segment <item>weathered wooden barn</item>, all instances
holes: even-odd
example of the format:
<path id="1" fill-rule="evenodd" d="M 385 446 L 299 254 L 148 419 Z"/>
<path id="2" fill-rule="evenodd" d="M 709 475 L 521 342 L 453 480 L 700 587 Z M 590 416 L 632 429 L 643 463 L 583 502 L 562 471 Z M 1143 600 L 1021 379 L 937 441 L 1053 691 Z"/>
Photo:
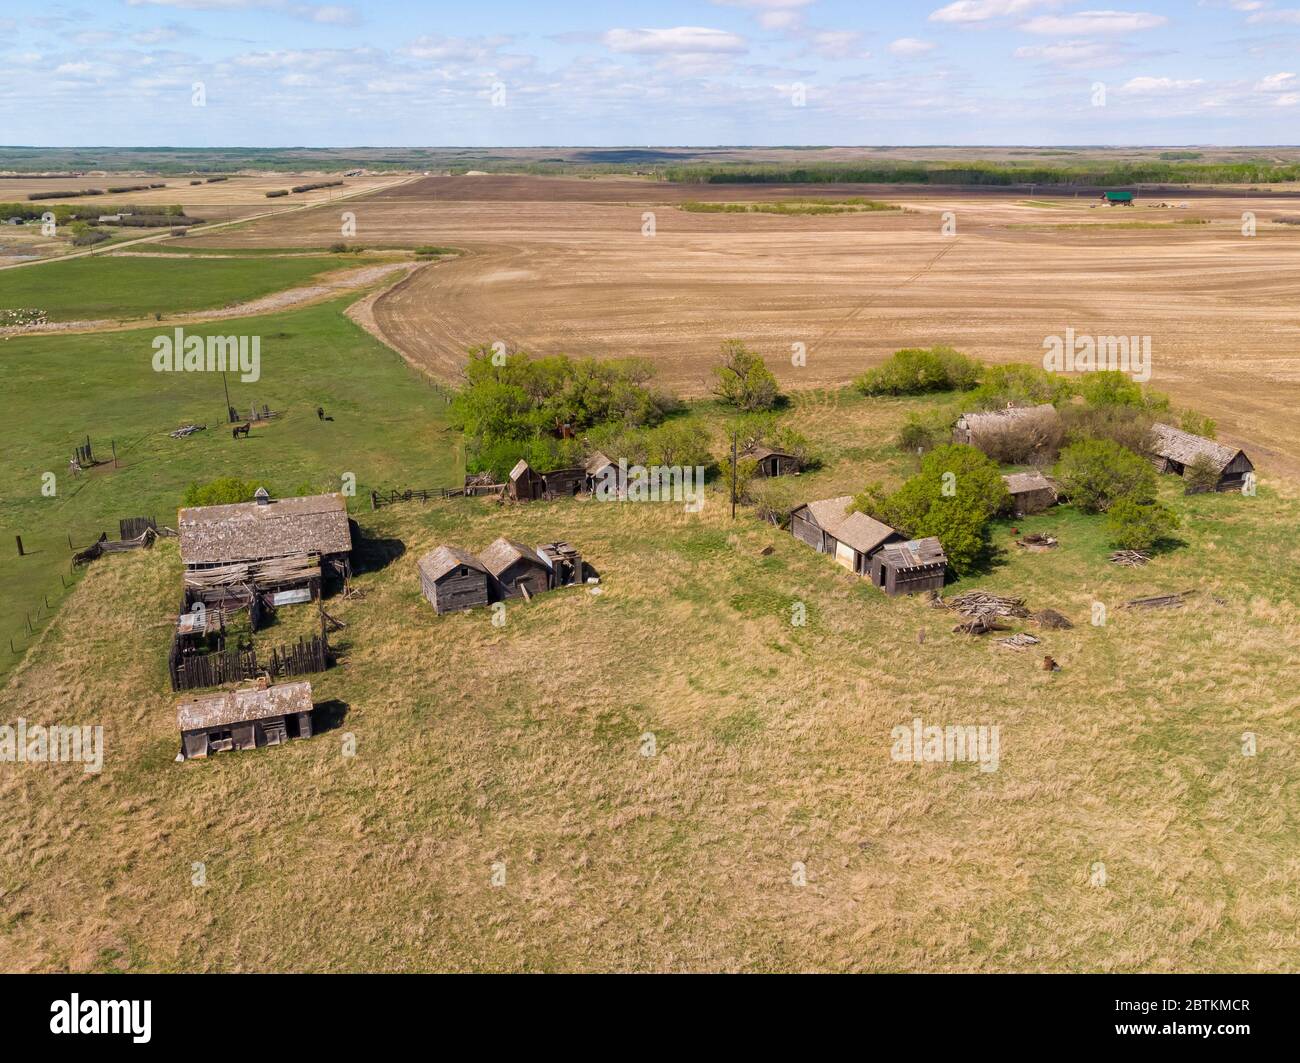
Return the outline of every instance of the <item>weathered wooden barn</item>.
<path id="1" fill-rule="evenodd" d="M 1220 475 L 1214 489 L 1218 491 L 1241 490 L 1247 475 L 1254 472 L 1253 464 L 1244 452 L 1165 424 L 1155 424 L 1151 431 L 1152 460 L 1159 472 L 1181 475 L 1202 456 L 1208 459 Z"/>
<path id="2" fill-rule="evenodd" d="M 553 589 L 583 583 L 585 576 L 585 567 L 580 553 L 567 542 L 553 542 L 540 545 L 537 552 L 550 570 L 549 588 Z"/>
<path id="3" fill-rule="evenodd" d="M 945 583 L 947 564 L 946 556 L 938 539 L 933 537 L 886 544 L 872 556 L 870 574 L 871 582 L 891 596 L 933 590 L 941 590 Z"/>
<path id="4" fill-rule="evenodd" d="M 1056 504 L 1057 500 L 1057 491 L 1051 482 L 1039 471 L 1029 471 L 1003 475 L 1003 479 L 1011 496 L 1014 515 L 1020 517 L 1041 512 Z"/>
<path id="5" fill-rule="evenodd" d="M 496 600 L 518 597 L 530 598 L 547 590 L 550 586 L 551 570 L 547 564 L 532 548 L 501 536 L 480 553 L 479 559 L 492 578 L 492 596 Z"/>
<path id="6" fill-rule="evenodd" d="M 542 486 L 542 497 L 548 499 L 576 496 L 585 489 L 587 477 L 586 468 L 578 467 L 541 472 Z"/>
<path id="7" fill-rule="evenodd" d="M 765 477 L 775 477 L 797 473 L 801 470 L 799 459 L 793 455 L 762 444 L 757 444 L 747 448 L 739 454 L 739 458 L 757 461 L 757 475 Z"/>
<path id="8" fill-rule="evenodd" d="M 1051 403 L 1022 407 L 1009 406 L 1005 409 L 986 412 L 975 411 L 963 413 L 956 422 L 953 431 L 953 442 L 985 449 L 989 444 L 991 438 L 1002 433 L 1019 428 L 1035 433 L 1048 440 L 1059 435 L 1060 427 L 1059 413 Z"/>
<path id="9" fill-rule="evenodd" d="M 177 718 L 182 738 L 180 759 L 205 757 L 211 753 L 236 749 L 248 749 L 277 744 L 297 737 L 306 738 L 312 735 L 312 687 L 306 680 L 249 689 L 240 689 L 202 696 L 178 703 Z"/>
<path id="10" fill-rule="evenodd" d="M 530 467 L 526 460 L 521 459 L 511 471 L 508 478 L 506 492 L 508 497 L 516 501 L 531 501 L 541 498 L 544 490 L 544 484 L 541 476 Z"/>
<path id="11" fill-rule="evenodd" d="M 192 600 L 217 601 L 236 588 L 253 588 L 277 605 L 319 596 L 322 570 L 348 575 L 350 571 L 351 532 L 345 501 L 341 493 L 273 500 L 260 488 L 254 502 L 180 509 L 177 519 L 181 559 L 185 567 L 184 585 Z"/>
<path id="12" fill-rule="evenodd" d="M 490 598 L 490 576 L 484 564 L 472 554 L 459 548 L 443 545 L 423 555 L 417 563 L 422 592 L 439 614 L 488 605 Z"/>
<path id="13" fill-rule="evenodd" d="M 848 513 L 847 509 L 853 500 L 850 495 L 806 503 L 792 511 L 790 518 L 791 531 L 794 536 L 820 552 L 831 554 L 844 567 L 860 575 L 869 575 L 871 557 L 886 543 L 901 538 L 893 529 L 863 513 Z"/>

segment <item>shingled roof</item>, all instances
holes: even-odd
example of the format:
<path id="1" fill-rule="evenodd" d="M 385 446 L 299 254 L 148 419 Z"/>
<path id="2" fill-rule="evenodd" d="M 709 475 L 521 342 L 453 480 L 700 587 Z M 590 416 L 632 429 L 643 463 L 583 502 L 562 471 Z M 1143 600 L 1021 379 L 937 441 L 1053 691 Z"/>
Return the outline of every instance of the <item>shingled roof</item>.
<path id="1" fill-rule="evenodd" d="M 486 570 L 496 578 L 510 566 L 523 558 L 546 567 L 546 562 L 530 547 L 501 536 L 480 553 L 479 558 Z"/>
<path id="2" fill-rule="evenodd" d="M 525 459 L 520 459 L 510 472 L 509 477 L 510 481 L 514 481 L 532 470 Z"/>
<path id="3" fill-rule="evenodd" d="M 180 702 L 177 711 L 178 728 L 184 732 L 312 711 L 312 689 L 309 681 L 296 681 L 257 689 L 241 689 L 208 695 Z"/>
<path id="4" fill-rule="evenodd" d="M 178 517 L 181 559 L 186 565 L 241 562 L 303 553 L 327 555 L 350 552 L 352 546 L 345 501 L 341 494 L 330 494 L 274 500 L 261 504 L 254 502 L 180 509 Z"/>
<path id="5" fill-rule="evenodd" d="M 603 468 L 616 464 L 601 451 L 596 451 L 589 456 L 584 465 L 584 469 L 588 475 L 598 475 Z"/>
<path id="6" fill-rule="evenodd" d="M 1052 484 L 1040 471 L 1029 471 L 1002 475 L 1002 477 L 1010 494 L 1014 495 L 1035 492 L 1043 490 L 1055 490 Z"/>
<path id="7" fill-rule="evenodd" d="M 839 541 L 859 552 L 865 554 L 870 553 L 891 537 L 897 534 L 894 529 L 860 512 L 855 512 L 848 515 L 831 534 Z"/>
<path id="8" fill-rule="evenodd" d="M 977 433 L 982 430 L 997 428 L 1009 421 L 1024 420 L 1034 420 L 1040 418 L 1056 418 L 1060 416 L 1051 402 L 1034 406 L 1013 407 L 987 412 L 968 412 L 963 414 L 959 420 L 964 423 L 967 429 L 973 433 Z"/>
<path id="9" fill-rule="evenodd" d="M 912 568 L 941 563 L 946 565 L 947 559 L 939 540 L 935 536 L 922 539 L 890 544 L 881 548 L 880 555 L 884 561 L 896 568 Z"/>
<path id="10" fill-rule="evenodd" d="M 436 581 L 457 567 L 465 566 L 486 574 L 487 570 L 480 560 L 469 552 L 456 547 L 442 545 L 427 553 L 418 560 L 417 565 L 420 571 L 431 580 Z"/>
<path id="11" fill-rule="evenodd" d="M 745 448 L 738 456 L 759 461 L 772 456 L 792 458 L 795 456 L 788 452 L 773 448 L 763 444 L 756 444 Z"/>
<path id="12" fill-rule="evenodd" d="M 1168 425 L 1154 424 L 1151 431 L 1152 451 L 1157 456 L 1175 461 L 1185 466 L 1191 466 L 1201 454 L 1207 456 L 1214 465 L 1216 471 L 1220 473 L 1241 452 L 1204 437 L 1198 436 Z"/>
<path id="13" fill-rule="evenodd" d="M 852 501 L 852 496 L 840 496 L 809 502 L 805 504 L 816 524 L 823 529 L 833 534 L 834 530 L 845 518 L 847 508 Z M 804 508 L 806 506 L 800 506 L 795 509 Z"/>

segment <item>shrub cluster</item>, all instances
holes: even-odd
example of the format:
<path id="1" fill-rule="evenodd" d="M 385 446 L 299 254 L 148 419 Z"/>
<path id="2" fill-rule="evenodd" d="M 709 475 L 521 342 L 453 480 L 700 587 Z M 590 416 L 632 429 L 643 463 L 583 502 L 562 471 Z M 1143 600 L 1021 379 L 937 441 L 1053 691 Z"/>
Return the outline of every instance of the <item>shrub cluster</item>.
<path id="1" fill-rule="evenodd" d="M 937 346 L 929 349 L 911 348 L 897 351 L 880 366 L 867 371 L 853 383 L 861 394 L 872 396 L 891 395 L 913 395 L 945 391 L 964 391 L 975 387 L 979 380 L 980 364 L 948 346 Z"/>

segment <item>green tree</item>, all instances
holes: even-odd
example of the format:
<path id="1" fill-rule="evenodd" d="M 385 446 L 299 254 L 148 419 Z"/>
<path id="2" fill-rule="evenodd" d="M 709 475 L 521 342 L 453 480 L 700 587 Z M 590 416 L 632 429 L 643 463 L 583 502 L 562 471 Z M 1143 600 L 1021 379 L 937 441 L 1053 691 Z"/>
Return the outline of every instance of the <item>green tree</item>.
<path id="1" fill-rule="evenodd" d="M 712 369 L 716 378 L 714 394 L 725 403 L 746 412 L 773 410 L 780 397 L 777 381 L 760 356 L 749 349 L 740 340 L 727 340 L 722 347 L 722 361 Z"/>
<path id="2" fill-rule="evenodd" d="M 189 507 L 242 503 L 252 501 L 255 492 L 262 483 L 227 476 L 215 479 L 203 484 L 192 482 L 184 493 L 182 505 Z"/>
<path id="3" fill-rule="evenodd" d="M 1107 528 L 1111 544 L 1122 549 L 1147 550 L 1179 527 L 1179 519 L 1172 509 L 1160 502 L 1140 503 L 1130 498 L 1120 498 L 1113 503 L 1107 514 Z"/>
<path id="4" fill-rule="evenodd" d="M 1193 410 L 1188 409 L 1181 412 L 1179 427 L 1184 431 L 1210 439 L 1216 439 L 1217 424 L 1214 419 L 1200 414 Z"/>
<path id="5" fill-rule="evenodd" d="M 979 363 L 946 346 L 937 346 L 929 349 L 912 348 L 897 350 L 881 365 L 866 372 L 855 381 L 854 386 L 865 395 L 905 395 L 954 390 L 970 390 L 978 381 L 981 367 Z"/>
<path id="6" fill-rule="evenodd" d="M 1184 469 L 1184 481 L 1188 490 L 1193 492 L 1213 490 L 1219 481 L 1221 474 L 1219 467 L 1208 455 L 1201 453 Z"/>
<path id="7" fill-rule="evenodd" d="M 1068 446 L 1062 451 L 1057 473 L 1065 495 L 1083 510 L 1091 512 L 1105 512 L 1119 499 L 1126 498 L 1139 504 L 1148 504 L 1156 501 L 1157 479 L 1154 470 L 1147 461 L 1113 441 L 1104 439 L 1089 439 Z"/>

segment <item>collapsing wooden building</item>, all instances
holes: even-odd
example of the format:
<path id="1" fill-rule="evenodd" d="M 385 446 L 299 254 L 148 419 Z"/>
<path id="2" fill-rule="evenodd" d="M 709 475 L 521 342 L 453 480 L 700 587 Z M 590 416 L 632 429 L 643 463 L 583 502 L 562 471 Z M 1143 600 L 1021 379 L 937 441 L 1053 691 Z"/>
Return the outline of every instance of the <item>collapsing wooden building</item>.
<path id="1" fill-rule="evenodd" d="M 584 564 L 579 552 L 566 542 L 554 542 L 540 545 L 538 553 L 550 570 L 549 589 L 579 584 L 584 581 Z"/>
<path id="2" fill-rule="evenodd" d="M 953 431 L 953 443 L 970 445 L 986 452 L 995 448 L 999 439 L 1014 433 L 1027 435 L 1035 445 L 1047 444 L 1059 439 L 1061 430 L 1059 413 L 1050 402 L 1036 406 L 1020 407 L 1009 406 L 1005 409 L 988 412 L 968 412 L 961 415 L 956 422 Z"/>
<path id="3" fill-rule="evenodd" d="M 586 491 L 593 494 L 602 483 L 608 483 L 616 492 L 621 485 L 617 481 L 620 466 L 600 451 L 596 451 L 589 456 L 584 465 Z"/>
<path id="4" fill-rule="evenodd" d="M 1217 491 L 1240 491 L 1248 475 L 1253 473 L 1254 465 L 1242 450 L 1231 448 L 1212 440 L 1163 424 L 1154 424 L 1151 433 L 1151 459 L 1160 472 L 1181 475 L 1200 458 L 1206 460 L 1219 475 L 1213 489 Z"/>
<path id="5" fill-rule="evenodd" d="M 508 477 L 506 492 L 508 497 L 516 501 L 529 501 L 541 498 L 544 488 L 542 477 L 531 468 L 525 459 L 520 459 L 511 471 Z"/>
<path id="6" fill-rule="evenodd" d="M 482 562 L 467 551 L 443 545 L 422 556 L 417 563 L 423 594 L 439 614 L 488 605 L 490 576 Z"/>
<path id="7" fill-rule="evenodd" d="M 323 569 L 350 575 L 351 531 L 344 498 L 340 493 L 274 500 L 260 487 L 253 502 L 180 509 L 178 516 L 178 530 L 187 599 L 219 603 L 248 594 L 249 588 L 265 595 L 272 606 L 310 600 L 319 596 Z"/>
<path id="8" fill-rule="evenodd" d="M 740 459 L 754 460 L 757 464 L 757 475 L 765 477 L 775 477 L 798 473 L 801 467 L 799 460 L 796 456 L 762 444 L 754 444 L 739 454 Z"/>
<path id="9" fill-rule="evenodd" d="M 870 570 L 870 559 L 884 544 L 901 538 L 895 530 L 863 513 L 846 511 L 853 500 L 850 495 L 803 504 L 792 511 L 790 518 L 791 531 L 794 536 L 820 552 L 830 554 L 844 567 L 857 574 L 867 576 Z"/>
<path id="10" fill-rule="evenodd" d="M 551 568 L 532 548 L 501 536 L 480 553 L 479 559 L 492 578 L 492 593 L 496 600 L 518 597 L 530 598 L 550 588 Z"/>
<path id="11" fill-rule="evenodd" d="M 312 687 L 306 680 L 250 689 L 242 689 L 207 695 L 181 702 L 178 706 L 177 718 L 182 740 L 179 759 L 206 757 L 209 753 L 279 744 L 292 738 L 306 738 L 312 735 Z"/>
<path id="12" fill-rule="evenodd" d="M 1030 471 L 1003 475 L 1003 479 L 1011 496 L 1014 515 L 1020 517 L 1041 512 L 1056 504 L 1057 500 L 1057 492 L 1054 486 L 1040 471 Z"/>
<path id="13" fill-rule="evenodd" d="M 941 590 L 945 583 L 947 564 L 946 556 L 938 539 L 933 536 L 921 539 L 887 544 L 874 554 L 871 561 L 870 577 L 873 584 L 892 596 L 931 590 Z"/>

